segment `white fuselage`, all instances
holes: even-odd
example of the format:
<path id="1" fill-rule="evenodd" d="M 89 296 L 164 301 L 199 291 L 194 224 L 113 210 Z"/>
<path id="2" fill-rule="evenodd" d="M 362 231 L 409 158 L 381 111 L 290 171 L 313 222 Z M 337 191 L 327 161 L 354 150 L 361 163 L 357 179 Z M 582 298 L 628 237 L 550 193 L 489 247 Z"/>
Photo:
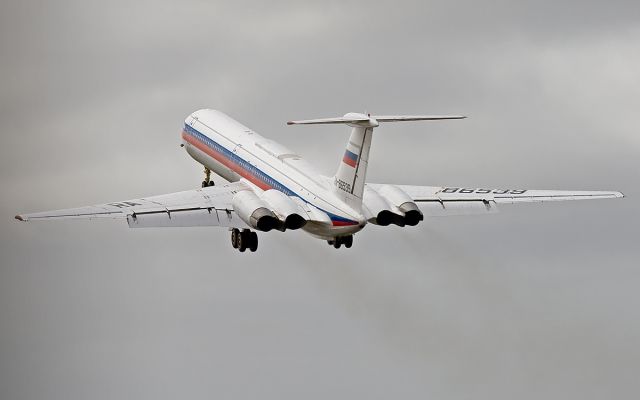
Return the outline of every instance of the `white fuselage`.
<path id="1" fill-rule="evenodd" d="M 304 230 L 318 237 L 329 239 L 338 236 L 351 234 L 360 230 L 365 226 L 366 220 L 361 211 L 349 206 L 336 195 L 330 178 L 321 175 L 299 156 L 283 146 L 262 136 L 223 113 L 213 110 L 198 110 L 186 118 L 182 136 L 184 146 L 189 155 L 204 166 L 230 182 L 244 180 L 255 187 L 256 191 L 276 189 L 293 198 L 314 218 L 304 226 Z"/>

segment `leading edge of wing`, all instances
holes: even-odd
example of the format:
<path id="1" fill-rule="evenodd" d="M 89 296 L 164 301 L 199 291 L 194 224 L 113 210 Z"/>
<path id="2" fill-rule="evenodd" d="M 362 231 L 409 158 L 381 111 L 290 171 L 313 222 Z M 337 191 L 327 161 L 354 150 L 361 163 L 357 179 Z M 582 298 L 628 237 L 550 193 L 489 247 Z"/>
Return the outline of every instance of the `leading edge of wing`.
<path id="1" fill-rule="evenodd" d="M 478 188 L 476 189 L 457 187 L 414 186 L 412 185 L 394 185 L 407 193 L 415 202 L 444 201 L 493 201 L 499 203 L 560 201 L 594 199 L 623 198 L 624 194 L 618 191 L 583 191 L 549 190 L 509 189 L 498 189 Z M 372 184 L 368 184 L 375 188 L 382 185 Z"/>

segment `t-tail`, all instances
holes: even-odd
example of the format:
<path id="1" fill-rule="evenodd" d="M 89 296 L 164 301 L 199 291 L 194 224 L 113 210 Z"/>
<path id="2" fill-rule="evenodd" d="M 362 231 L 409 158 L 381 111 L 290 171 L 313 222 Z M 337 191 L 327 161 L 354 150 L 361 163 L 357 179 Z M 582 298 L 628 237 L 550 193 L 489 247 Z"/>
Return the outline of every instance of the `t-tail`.
<path id="1" fill-rule="evenodd" d="M 287 122 L 288 125 L 301 124 L 346 124 L 353 128 L 343 156 L 333 179 L 335 193 L 344 201 L 357 209 L 361 208 L 367 170 L 373 130 L 381 122 L 463 119 L 464 116 L 425 115 L 407 116 L 374 116 L 357 113 L 347 113 L 342 117 L 292 121 Z"/>

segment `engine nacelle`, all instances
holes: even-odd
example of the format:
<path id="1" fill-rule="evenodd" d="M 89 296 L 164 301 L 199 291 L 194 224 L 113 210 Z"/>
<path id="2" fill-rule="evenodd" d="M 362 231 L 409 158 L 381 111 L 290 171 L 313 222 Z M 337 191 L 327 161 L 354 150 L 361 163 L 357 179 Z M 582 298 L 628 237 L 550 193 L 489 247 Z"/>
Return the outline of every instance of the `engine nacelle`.
<path id="1" fill-rule="evenodd" d="M 414 226 L 424 219 L 423 213 L 421 212 L 416 204 L 410 196 L 399 188 L 391 185 L 384 185 L 379 190 L 380 195 L 387 199 L 391 204 L 399 209 L 404 215 L 404 222 L 410 226 Z"/>
<path id="2" fill-rule="evenodd" d="M 391 185 L 383 185 L 378 191 L 379 195 L 389 202 L 392 206 L 396 207 L 400 212 L 404 214 L 404 223 L 410 226 L 414 226 L 424 219 L 423 213 L 421 212 L 416 204 L 410 196 L 399 188 Z"/>
<path id="3" fill-rule="evenodd" d="M 389 202 L 377 192 L 366 185 L 363 195 L 363 204 L 368 209 L 371 214 L 368 218 L 368 221 L 377 225 L 386 226 L 393 224 L 400 226 L 405 226 L 404 216 L 399 209 L 395 209 Z"/>
<path id="4" fill-rule="evenodd" d="M 266 202 L 275 213 L 280 222 L 280 230 L 284 231 L 286 229 L 296 230 L 304 226 L 309 219 L 307 213 L 293 200 L 288 196 L 282 192 L 274 189 L 270 189 L 262 193 L 260 197 Z"/>
<path id="5" fill-rule="evenodd" d="M 281 224 L 279 220 L 269 208 L 267 204 L 263 201 L 251 190 L 244 190 L 239 192 L 233 197 L 232 202 L 236 214 L 247 224 L 255 229 L 266 232 L 278 227 Z"/>

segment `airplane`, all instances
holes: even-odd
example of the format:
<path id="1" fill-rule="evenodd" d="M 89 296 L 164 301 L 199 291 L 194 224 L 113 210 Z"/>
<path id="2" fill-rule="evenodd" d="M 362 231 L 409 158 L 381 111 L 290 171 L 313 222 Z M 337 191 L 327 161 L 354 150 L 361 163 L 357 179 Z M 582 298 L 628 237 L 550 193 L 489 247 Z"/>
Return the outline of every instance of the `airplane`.
<path id="1" fill-rule="evenodd" d="M 465 116 L 429 115 L 397 116 L 348 113 L 341 117 L 291 121 L 287 125 L 332 124 L 349 125 L 352 129 L 344 153 L 334 177 L 323 176 L 299 155 L 274 141 L 265 138 L 222 112 L 210 109 L 203 109 L 192 113 L 185 120 L 180 144 L 193 159 L 204 166 L 205 177 L 199 189 L 84 207 L 17 215 L 18 221 L 109 218 L 126 219 L 130 228 L 213 226 L 230 228 L 232 246 L 242 252 L 248 249 L 253 253 L 258 247 L 258 232 L 301 230 L 336 247 L 352 248 L 354 235 L 370 224 L 382 226 L 396 225 L 401 227 L 418 225 L 425 217 L 470 214 L 495 213 L 499 204 L 589 199 L 622 198 L 624 194 L 614 191 L 572 191 L 477 188 L 453 186 L 423 186 L 368 183 L 366 177 L 373 131 L 381 123 L 408 121 L 460 120 Z M 212 171 L 229 183 L 216 186 L 211 178 Z"/>

